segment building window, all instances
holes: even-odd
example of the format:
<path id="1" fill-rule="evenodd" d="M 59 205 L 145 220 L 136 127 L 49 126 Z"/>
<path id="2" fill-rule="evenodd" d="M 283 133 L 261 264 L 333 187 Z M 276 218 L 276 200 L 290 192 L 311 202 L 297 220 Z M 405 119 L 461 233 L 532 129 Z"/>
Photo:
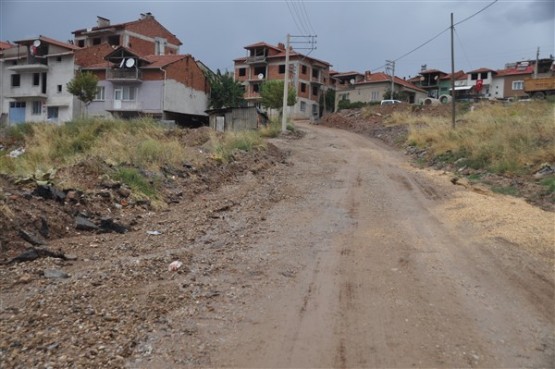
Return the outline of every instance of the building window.
<path id="1" fill-rule="evenodd" d="M 279 74 L 284 74 L 285 72 L 285 64 L 281 64 L 280 66 L 279 64 Z"/>
<path id="2" fill-rule="evenodd" d="M 246 76 L 246 68 L 239 68 L 239 76 L 243 77 Z"/>
<path id="3" fill-rule="evenodd" d="M 306 85 L 305 83 L 301 83 L 301 92 L 304 93 L 306 92 Z"/>
<path id="4" fill-rule="evenodd" d="M 313 86 L 312 89 L 312 94 L 313 96 L 317 96 L 318 94 L 319 89 L 318 86 Z"/>
<path id="5" fill-rule="evenodd" d="M 101 38 L 99 37 L 94 38 L 92 39 L 92 43 L 93 45 L 97 45 L 101 44 Z"/>
<path id="6" fill-rule="evenodd" d="M 472 73 L 471 76 L 471 80 L 477 80 L 478 78 L 478 74 L 476 73 Z"/>
<path id="7" fill-rule="evenodd" d="M 63 57 L 60 56 L 56 57 L 56 61 L 59 62 L 63 61 L 62 60 L 62 58 Z"/>
<path id="8" fill-rule="evenodd" d="M 484 80 L 488 78 L 488 72 L 484 72 L 480 73 L 480 79 Z"/>
<path id="9" fill-rule="evenodd" d="M 78 47 L 85 47 L 85 40 L 83 39 L 79 40 L 77 42 Z"/>
<path id="10" fill-rule="evenodd" d="M 260 85 L 258 84 L 253 84 L 252 88 L 253 92 L 258 93 L 260 89 Z"/>
<path id="11" fill-rule="evenodd" d="M 300 110 L 301 112 L 305 112 L 306 110 L 306 103 L 303 101 L 301 101 L 300 104 Z"/>
<path id="12" fill-rule="evenodd" d="M 12 74 L 11 77 L 11 87 L 20 87 L 20 75 L 18 74 Z"/>
<path id="13" fill-rule="evenodd" d="M 166 40 L 162 38 L 156 38 L 155 41 L 155 55 L 163 55 L 165 54 Z"/>
<path id="14" fill-rule="evenodd" d="M 512 90 L 523 90 L 523 82 L 522 80 L 512 81 Z"/>
<path id="15" fill-rule="evenodd" d="M 305 75 L 307 74 L 307 67 L 306 65 L 302 65 L 301 68 L 301 73 Z"/>
<path id="16" fill-rule="evenodd" d="M 320 78 L 319 77 L 319 70 L 315 68 L 313 68 L 312 73 L 312 77 L 316 79 Z"/>
<path id="17" fill-rule="evenodd" d="M 97 89 L 96 94 L 94 100 L 95 101 L 104 101 L 105 99 L 105 90 L 104 86 L 98 86 Z"/>
<path id="18" fill-rule="evenodd" d="M 41 101 L 33 101 L 32 104 L 32 114 L 35 115 L 40 115 L 42 112 L 42 105 Z"/>
<path id="19" fill-rule="evenodd" d="M 120 43 L 120 39 L 119 35 L 108 36 L 108 43 L 111 45 L 118 46 Z"/>
<path id="20" fill-rule="evenodd" d="M 60 93 L 62 92 L 62 85 L 57 85 L 57 92 Z"/>
<path id="21" fill-rule="evenodd" d="M 312 114 L 315 116 L 317 116 L 318 112 L 318 106 L 317 104 L 313 104 L 312 107 Z"/>
<path id="22" fill-rule="evenodd" d="M 254 70 L 254 75 L 257 76 L 261 74 L 263 77 L 263 79 L 266 73 L 266 67 L 264 66 L 260 66 L 262 67 L 255 67 Z"/>
<path id="23" fill-rule="evenodd" d="M 33 73 L 33 86 L 39 86 L 40 84 L 40 73 Z"/>
<path id="24" fill-rule="evenodd" d="M 131 86 L 123 86 L 122 89 L 123 91 L 122 100 L 132 101 L 135 100 L 136 94 L 136 88 Z"/>
<path id="25" fill-rule="evenodd" d="M 47 119 L 50 120 L 57 120 L 58 118 L 58 107 L 56 106 L 54 107 L 48 107 L 47 110 Z"/>

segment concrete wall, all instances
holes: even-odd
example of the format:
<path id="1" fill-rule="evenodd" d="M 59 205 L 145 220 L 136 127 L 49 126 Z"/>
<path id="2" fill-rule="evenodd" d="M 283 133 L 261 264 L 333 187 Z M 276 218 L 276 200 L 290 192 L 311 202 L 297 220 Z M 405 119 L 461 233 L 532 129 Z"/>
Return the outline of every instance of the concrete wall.
<path id="1" fill-rule="evenodd" d="M 188 86 L 186 86 L 173 80 L 167 80 L 166 83 L 164 95 L 165 96 L 163 110 L 186 114 L 199 115 L 206 116 L 205 110 L 208 108 L 208 95 L 203 91 L 196 90 Z"/>

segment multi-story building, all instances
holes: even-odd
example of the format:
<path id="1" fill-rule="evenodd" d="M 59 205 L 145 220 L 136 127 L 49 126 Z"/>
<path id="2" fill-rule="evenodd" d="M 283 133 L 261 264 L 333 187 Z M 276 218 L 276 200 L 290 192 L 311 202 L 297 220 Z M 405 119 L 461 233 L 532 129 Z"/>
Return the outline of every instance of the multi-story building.
<path id="1" fill-rule="evenodd" d="M 92 71 L 99 78 L 99 86 L 96 98 L 90 105 L 88 109 L 89 114 L 99 116 L 128 118 L 148 115 L 155 118 L 174 121 L 181 124 L 192 126 L 207 124 L 209 118 L 205 112 L 208 105 L 209 86 L 204 64 L 198 62 L 190 55 L 179 54 L 180 40 L 157 21 L 151 13 L 145 13 L 138 20 L 114 25 L 106 18 L 98 17 L 96 27 L 74 31 L 74 44 L 83 47 L 76 51 L 76 63 L 84 70 Z"/>
<path id="2" fill-rule="evenodd" d="M 10 124 L 28 121 L 40 121 L 61 122 L 73 119 L 80 115 L 80 106 L 74 96 L 67 91 L 66 84 L 73 78 L 75 69 L 74 52 L 77 48 L 73 45 L 44 36 L 38 36 L 32 38 L 16 41 L 14 45 L 3 49 L 0 56 L 1 90 L 1 115 L 0 122 Z"/>
<path id="3" fill-rule="evenodd" d="M 322 110 L 321 99 L 328 89 L 332 89 L 333 85 L 330 79 L 330 63 L 301 54 L 291 49 L 289 54 L 289 85 L 296 89 L 297 103 L 291 108 L 288 115 L 294 119 L 305 119 L 320 116 Z M 271 80 L 284 80 L 285 72 L 286 49 L 284 44 L 280 43 L 276 46 L 261 42 L 243 47 L 247 50 L 247 56 L 234 59 L 234 72 L 235 80 L 241 82 L 245 89 L 244 98 L 253 105 L 259 105 L 261 99 L 260 94 L 260 87 L 263 82 Z"/>
<path id="4" fill-rule="evenodd" d="M 189 55 L 179 54 L 180 40 L 159 23 L 151 14 L 147 12 L 135 21 L 112 25 L 107 18 L 98 17 L 97 26 L 75 31 L 73 43 L 65 43 L 43 36 L 18 41 L 13 45 L 5 43 L 0 44 L 1 77 L 1 122 L 14 123 L 26 121 L 68 121 L 80 116 L 85 109 L 85 105 L 67 91 L 66 86 L 78 71 L 91 71 L 99 78 L 96 100 L 87 107 L 88 114 L 109 117 L 135 117 L 144 115 L 188 125 L 208 124 L 208 117 L 205 111 L 208 105 L 209 84 L 206 75 L 207 67 Z"/>

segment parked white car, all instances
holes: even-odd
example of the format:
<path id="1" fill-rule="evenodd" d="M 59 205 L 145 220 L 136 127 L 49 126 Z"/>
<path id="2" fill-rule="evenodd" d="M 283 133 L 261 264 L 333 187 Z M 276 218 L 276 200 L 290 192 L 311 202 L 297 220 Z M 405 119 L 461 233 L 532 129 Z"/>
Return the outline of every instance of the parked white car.
<path id="1" fill-rule="evenodd" d="M 403 102 L 399 100 L 398 100 L 382 100 L 380 105 L 390 105 L 399 104 Z"/>

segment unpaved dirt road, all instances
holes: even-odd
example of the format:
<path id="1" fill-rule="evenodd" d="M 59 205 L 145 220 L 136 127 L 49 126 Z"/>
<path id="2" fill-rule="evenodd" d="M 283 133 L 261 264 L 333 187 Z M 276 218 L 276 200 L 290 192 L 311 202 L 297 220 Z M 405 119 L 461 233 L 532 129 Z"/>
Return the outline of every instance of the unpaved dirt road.
<path id="1" fill-rule="evenodd" d="M 187 204 L 152 218 L 164 231 L 149 252 L 133 253 L 133 259 L 125 262 L 122 253 L 116 263 L 138 281 L 132 292 L 121 282 L 97 282 L 113 291 L 96 299 L 86 294 L 83 306 L 106 304 L 106 311 L 130 310 L 111 308 L 110 299 L 128 300 L 133 304 L 132 315 L 151 322 L 134 321 L 136 338 L 126 355 L 119 352 L 117 361 L 108 357 L 109 339 L 86 356 L 91 367 L 164 368 L 209 367 L 405 368 L 410 367 L 555 367 L 554 214 L 533 207 L 520 200 L 451 184 L 449 175 L 410 167 L 405 156 L 373 140 L 341 130 L 300 124 L 306 135 L 301 139 L 274 139 L 276 146 L 289 151 L 288 164 L 264 174 L 249 175 L 202 198 L 207 203 L 220 202 L 205 218 L 199 205 Z M 100 252 L 97 266 L 78 262 L 71 266 L 74 278 L 94 279 L 98 274 L 117 273 L 110 258 Z M 101 240 L 103 249 L 123 245 L 132 250 L 133 242 L 118 235 L 105 235 Z M 168 261 L 188 255 L 187 271 L 172 275 L 165 270 Z M 181 233 L 197 216 L 206 224 L 201 233 L 185 236 Z M 140 264 L 155 265 L 157 278 L 142 278 Z M 25 293 L 11 293 L 8 300 L 15 306 L 24 304 Z M 55 298 L 64 288 L 43 288 Z M 65 367 L 57 364 L 53 354 L 51 367 Z M 139 314 L 156 309 L 154 316 Z M 103 364 L 93 365 L 104 354 Z M 111 323 L 116 327 L 123 318 Z"/>

